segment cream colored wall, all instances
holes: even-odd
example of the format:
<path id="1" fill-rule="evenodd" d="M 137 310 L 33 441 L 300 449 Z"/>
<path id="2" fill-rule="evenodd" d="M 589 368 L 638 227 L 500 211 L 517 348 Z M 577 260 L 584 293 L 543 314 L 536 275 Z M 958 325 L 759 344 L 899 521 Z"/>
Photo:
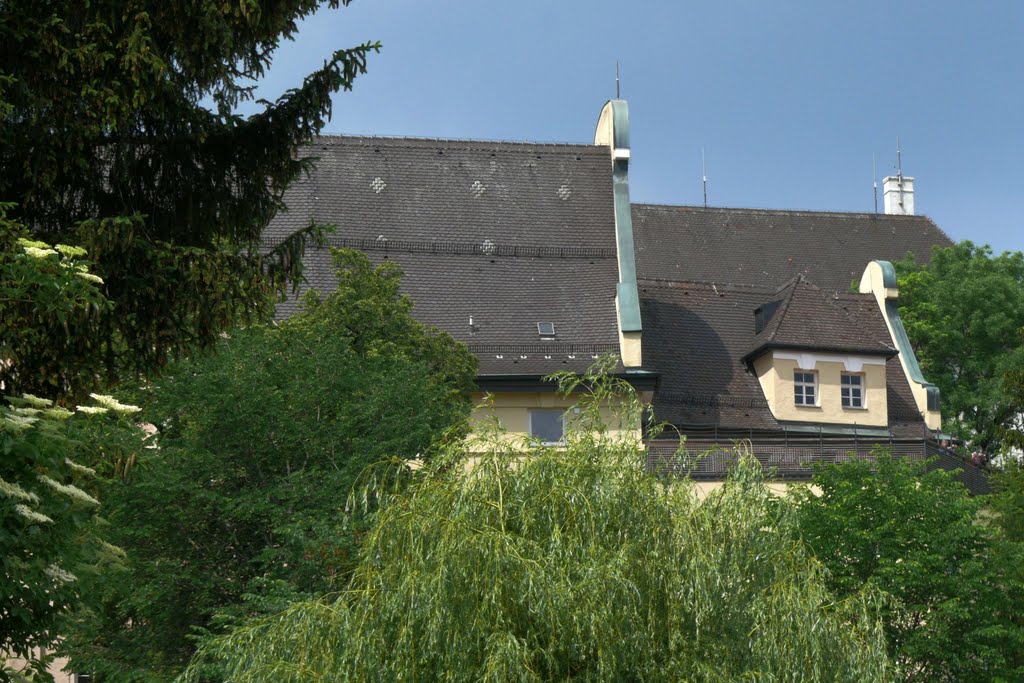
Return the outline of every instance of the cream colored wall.
<path id="1" fill-rule="evenodd" d="M 829 360 L 822 354 L 801 354 L 807 358 L 802 361 L 780 357 L 780 352 L 768 352 L 754 360 L 754 367 L 766 399 L 773 414 L 777 420 L 835 424 L 888 427 L 887 395 L 885 386 L 886 374 L 884 364 L 871 364 L 871 359 L 853 359 L 864 364 L 856 370 L 864 376 L 864 398 L 865 408 L 843 408 L 841 401 L 841 374 L 845 372 L 852 359 L 836 356 Z M 798 368 L 805 371 L 814 371 L 818 376 L 817 406 L 797 406 L 794 402 L 794 373 Z"/>
<path id="2" fill-rule="evenodd" d="M 772 357 L 771 353 L 765 353 L 755 359 L 753 365 L 764 395 L 773 414 L 778 417 L 776 410 L 776 387 L 778 383 L 778 377 L 772 361 Z"/>
<path id="3" fill-rule="evenodd" d="M 576 403 L 576 399 L 563 397 L 554 392 L 501 392 L 489 394 L 489 402 L 485 403 L 485 395 L 479 392 L 472 397 L 476 407 L 470 422 L 480 425 L 496 417 L 501 425 L 508 433 L 507 440 L 517 442 L 529 433 L 529 410 L 539 408 L 552 409 L 556 408 L 569 409 Z M 601 415 L 610 428 L 610 435 L 615 436 L 631 432 L 633 436 L 640 438 L 639 425 L 628 425 L 621 423 L 621 411 L 610 405 L 602 405 Z M 568 418 L 572 419 L 571 412 Z"/>

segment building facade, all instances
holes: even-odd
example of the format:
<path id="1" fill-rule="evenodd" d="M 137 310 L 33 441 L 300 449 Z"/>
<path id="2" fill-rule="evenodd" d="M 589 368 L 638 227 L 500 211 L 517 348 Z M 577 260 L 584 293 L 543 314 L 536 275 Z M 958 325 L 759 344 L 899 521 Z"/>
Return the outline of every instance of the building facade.
<path id="1" fill-rule="evenodd" d="M 405 270 L 404 290 L 415 302 L 414 316 L 464 342 L 479 360 L 478 388 L 492 399 L 479 416 L 495 416 L 508 430 L 554 444 L 560 441 L 571 399 L 557 396 L 546 375 L 563 369 L 580 374 L 605 353 L 616 357 L 612 373 L 630 382 L 670 429 L 648 442 L 651 468 L 711 480 L 725 476 L 734 439 L 749 440 L 755 455 L 785 478 L 807 478 L 812 462 L 867 456 L 879 444 L 907 457 L 948 456 L 940 448 L 940 396 L 922 376 L 898 315 L 898 291 L 891 263 L 913 253 L 920 261 L 953 242 L 928 217 L 913 215 L 913 178 L 885 178 L 886 214 L 783 211 L 632 204 L 629 193 L 629 113 L 626 101 L 612 99 L 601 110 L 592 144 L 546 144 L 373 137 L 320 137 L 305 150 L 316 170 L 286 191 L 286 211 L 273 220 L 264 238 L 269 247 L 313 222 L 338 226 L 327 246 L 360 248 L 375 262 L 395 261 Z M 327 249 L 313 249 L 304 256 L 308 285 L 326 294 L 336 286 Z M 281 318 L 294 311 L 298 297 L 279 306 Z"/>

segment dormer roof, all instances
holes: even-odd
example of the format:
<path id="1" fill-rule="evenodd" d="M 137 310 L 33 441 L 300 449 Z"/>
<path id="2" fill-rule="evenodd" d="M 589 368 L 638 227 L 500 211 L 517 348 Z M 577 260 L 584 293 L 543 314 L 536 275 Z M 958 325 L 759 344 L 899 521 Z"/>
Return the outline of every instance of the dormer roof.
<path id="1" fill-rule="evenodd" d="M 865 294 L 826 292 L 809 282 L 801 275 L 791 279 L 751 313 L 751 323 L 754 327 L 754 337 L 743 360 L 749 360 L 771 349 L 786 349 L 833 352 L 871 356 L 891 357 L 898 353 L 893 346 L 887 328 L 873 296 Z"/>

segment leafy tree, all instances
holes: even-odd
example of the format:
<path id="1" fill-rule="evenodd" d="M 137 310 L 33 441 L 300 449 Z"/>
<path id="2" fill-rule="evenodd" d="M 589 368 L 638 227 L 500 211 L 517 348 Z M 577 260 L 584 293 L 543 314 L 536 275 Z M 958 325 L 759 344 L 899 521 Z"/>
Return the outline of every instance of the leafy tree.
<path id="1" fill-rule="evenodd" d="M 460 443 L 413 475 L 408 487 L 375 488 L 382 508 L 359 550 L 360 562 L 350 586 L 340 597 L 302 603 L 206 643 L 184 678 L 194 682 L 212 661 L 222 665 L 225 681 L 323 681 L 402 680 L 499 681 L 583 680 L 712 681 L 885 681 L 890 675 L 881 635 L 864 595 L 837 602 L 825 588 L 821 568 L 792 536 L 793 517 L 787 505 L 766 491 L 754 458 L 742 458 L 724 488 L 699 504 L 690 484 L 660 482 L 648 474 L 638 432 L 591 428 L 601 423 L 598 406 L 608 398 L 606 378 L 587 378 L 592 400 L 571 426 L 565 448 L 510 443 L 510 436 L 496 432 L 479 436 L 471 453 Z M 638 424 L 639 407 L 633 396 L 623 424 Z M 521 447 L 534 447 L 525 459 Z"/>
<path id="2" fill-rule="evenodd" d="M 856 460 L 817 469 L 813 481 L 821 495 L 805 490 L 794 495 L 802 536 L 828 569 L 828 585 L 842 598 L 871 586 L 893 597 L 884 611 L 886 635 L 890 652 L 907 681 L 974 681 L 1019 680 L 1024 673 L 1018 653 L 1024 641 L 1019 615 L 1024 609 L 1024 585 L 1020 580 L 1021 546 L 1005 542 L 975 520 L 982 501 L 970 498 L 963 487 L 942 470 L 926 472 L 922 464 L 881 454 L 874 463 Z"/>
<path id="3" fill-rule="evenodd" d="M 193 653 L 196 637 L 243 618 L 342 588 L 348 580 L 361 527 L 347 523 L 342 509 L 357 477 L 370 463 L 390 457 L 428 459 L 437 441 L 464 437 L 476 362 L 463 345 L 411 319 L 412 302 L 399 293 L 400 270 L 389 262 L 374 271 L 364 253 L 334 252 L 340 286 L 322 301 L 311 293 L 304 310 L 279 325 L 242 330 L 221 341 L 214 353 L 179 364 L 139 393 L 145 418 L 159 426 L 158 449 L 149 451 L 128 482 L 114 482 L 104 493 L 115 541 L 129 554 L 129 571 L 96 587 L 107 594 L 100 604 L 78 616 L 66 642 L 74 667 L 116 680 L 164 681 L 179 673 Z"/>
<path id="4" fill-rule="evenodd" d="M 27 660 L 39 675 L 44 675 L 47 659 L 39 657 L 39 648 L 52 648 L 57 637 L 56 626 L 61 615 L 76 607 L 81 597 L 80 586 L 103 567 L 118 563 L 122 552 L 105 541 L 98 514 L 99 502 L 95 497 L 97 470 L 87 465 L 97 462 L 97 447 L 102 443 L 109 449 L 126 440 L 140 443 L 134 428 L 117 414 L 136 410 L 109 397 L 96 395 L 99 405 L 79 407 L 75 414 L 31 394 L 21 397 L 7 396 L 8 405 L 0 404 L 0 548 L 0 652 Z M 7 680 L 10 673 L 0 662 L 0 680 Z"/>
<path id="5" fill-rule="evenodd" d="M 990 478 L 995 492 L 990 501 L 990 506 L 996 514 L 996 523 L 1001 529 L 1007 538 L 1015 542 L 1024 543 L 1024 465 L 1017 461 L 1011 461 Z"/>
<path id="6" fill-rule="evenodd" d="M 35 239 L 87 248 L 113 307 L 100 310 L 94 338 L 102 347 L 106 383 L 125 375 L 156 370 L 177 354 L 214 343 L 223 330 L 269 317 L 275 297 L 300 275 L 302 245 L 321 233 L 314 225 L 272 251 L 260 247 L 261 230 L 281 207 L 283 189 L 309 166 L 295 157 L 297 148 L 320 130 L 331 113 L 331 95 L 351 87 L 377 43 L 337 51 L 299 85 L 249 117 L 236 114 L 237 104 L 252 98 L 254 85 L 267 69 L 281 40 L 295 37 L 298 23 L 324 4 L 335 8 L 349 0 L 286 0 L 279 2 L 186 2 L 179 0 L 8 1 L 0 5 L 0 201 L 13 202 L 10 217 L 28 227 Z M 27 391 L 39 375 L 34 356 L 22 356 L 16 366 L 0 365 L 0 376 L 9 391 Z M 97 372 L 79 378 L 87 393 Z"/>
<path id="7" fill-rule="evenodd" d="M 1016 432 L 1021 427 L 1018 417 L 1024 409 L 1024 393 L 1009 392 L 1004 378 L 1010 373 L 1024 368 L 1024 349 L 1019 332 L 1024 325 L 1024 254 L 1007 252 L 995 257 L 988 246 L 978 247 L 966 241 L 952 247 L 935 250 L 928 265 L 917 264 L 912 257 L 896 264 L 901 294 L 901 316 L 917 353 L 925 376 L 942 390 L 944 428 L 966 438 L 976 447 L 993 454 L 1005 449 L 1006 431 Z"/>
<path id="8" fill-rule="evenodd" d="M 101 290 L 103 279 L 91 272 L 84 249 L 61 244 L 54 248 L 46 243 L 29 239 L 27 231 L 6 218 L 5 211 L 11 207 L 0 205 L 0 367 L 5 389 L 10 392 L 18 390 L 52 396 L 68 393 L 79 378 L 96 377 L 102 361 L 102 348 L 98 340 L 102 316 L 110 311 L 110 303 Z"/>
<path id="9" fill-rule="evenodd" d="M 1024 407 L 1024 365 L 1018 365 L 1007 369 L 1003 379 L 1003 387 L 1008 396 L 1011 404 Z M 1001 430 L 1001 435 L 1006 446 L 1020 451 L 1024 449 L 1024 411 L 1009 419 Z M 1021 347 L 1024 347 L 1024 328 L 1021 328 L 1018 337 Z"/>

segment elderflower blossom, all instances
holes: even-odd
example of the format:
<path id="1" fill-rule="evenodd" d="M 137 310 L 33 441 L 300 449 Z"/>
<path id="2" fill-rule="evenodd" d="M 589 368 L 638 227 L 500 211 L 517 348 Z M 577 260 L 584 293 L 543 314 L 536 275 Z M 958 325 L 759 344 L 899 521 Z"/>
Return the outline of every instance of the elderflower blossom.
<path id="1" fill-rule="evenodd" d="M 40 259 L 48 257 L 48 256 L 58 254 L 55 250 L 49 248 L 45 249 L 31 246 L 23 247 L 25 253 L 34 258 Z"/>
<path id="2" fill-rule="evenodd" d="M 29 406 L 35 408 L 49 408 L 52 404 L 52 400 L 41 398 L 28 393 L 21 395 L 20 399 Z"/>
<path id="3" fill-rule="evenodd" d="M 78 277 L 84 280 L 98 284 L 104 284 L 103 279 L 99 276 L 91 273 L 85 272 L 75 272 L 74 274 Z"/>
<path id="4" fill-rule="evenodd" d="M 108 408 L 120 413 L 132 413 L 139 412 L 142 408 L 132 405 L 122 404 L 111 396 L 93 393 L 89 396 L 103 407 Z"/>
<path id="5" fill-rule="evenodd" d="M 109 409 L 104 407 L 90 406 L 77 406 L 77 411 L 83 413 L 91 415 L 104 414 L 110 411 Z"/>
<path id="6" fill-rule="evenodd" d="M 61 407 L 55 407 L 43 411 L 43 414 L 49 418 L 63 420 L 69 418 L 73 413 Z"/>
<path id="7" fill-rule="evenodd" d="M 14 432 L 20 432 L 25 430 L 32 426 L 39 419 L 34 417 L 26 417 L 8 413 L 8 414 L 3 416 L 3 423 L 7 430 Z"/>
<path id="8" fill-rule="evenodd" d="M 86 474 L 94 477 L 96 473 L 94 469 L 80 464 L 74 461 L 69 458 L 65 458 L 65 462 L 71 469 L 73 471 L 80 474 Z"/>
<path id="9" fill-rule="evenodd" d="M 56 565 L 51 564 L 43 571 L 52 579 L 61 583 L 71 583 L 77 581 L 77 577 L 73 574 L 63 569 Z"/>
<path id="10" fill-rule="evenodd" d="M 28 521 L 36 524 L 51 523 L 54 521 L 49 517 L 35 511 L 23 504 L 17 504 L 14 507 L 16 513 Z"/>
<path id="11" fill-rule="evenodd" d="M 6 497 L 34 503 L 39 503 L 39 498 L 35 493 L 27 491 L 16 484 L 4 480 L 0 477 L 0 494 Z"/>
<path id="12" fill-rule="evenodd" d="M 99 505 L 100 502 L 81 489 L 73 485 L 68 485 L 62 484 L 51 478 L 45 475 L 37 475 L 37 479 L 52 489 L 56 492 L 63 494 L 79 502 L 86 503 L 92 505 Z"/>
<path id="13" fill-rule="evenodd" d="M 85 256 L 88 252 L 84 249 L 85 248 L 62 244 L 57 244 L 55 247 L 61 254 L 67 257 L 74 257 Z"/>
<path id="14" fill-rule="evenodd" d="M 37 408 L 29 407 L 16 407 L 11 409 L 11 414 L 24 417 L 35 417 L 42 413 L 43 411 Z"/>

